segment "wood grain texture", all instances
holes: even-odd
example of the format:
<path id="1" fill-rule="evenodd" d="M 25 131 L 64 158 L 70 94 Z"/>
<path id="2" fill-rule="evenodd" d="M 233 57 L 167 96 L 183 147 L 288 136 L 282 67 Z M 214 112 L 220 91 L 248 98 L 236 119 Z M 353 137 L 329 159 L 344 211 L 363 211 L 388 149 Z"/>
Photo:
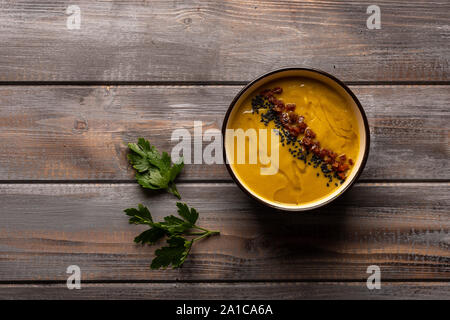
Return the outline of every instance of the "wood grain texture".
<path id="1" fill-rule="evenodd" d="M 9 299 L 86 299 L 90 300 L 103 299 L 127 299 L 138 300 L 142 299 L 173 300 L 197 299 L 204 300 L 220 299 L 225 300 L 230 299 L 237 300 L 256 299 L 260 300 L 321 299 L 368 299 L 372 300 L 385 299 L 430 299 L 437 300 L 450 298 L 450 283 L 446 282 L 382 282 L 381 290 L 368 290 L 365 282 L 325 282 L 311 283 L 293 282 L 275 283 L 271 282 L 249 283 L 242 283 L 127 283 L 119 283 L 115 284 L 107 283 L 100 284 L 82 283 L 82 290 L 68 290 L 65 284 L 24 284 L 14 285 L 0 284 L 0 300 Z"/>
<path id="2" fill-rule="evenodd" d="M 80 266 L 84 280 L 106 281 L 111 280 L 190 280 L 232 280 L 239 281 L 316 280 L 329 281 L 352 280 L 365 281 L 367 266 L 374 264 L 380 266 L 383 279 L 418 280 L 425 279 L 448 280 L 450 273 L 450 236 L 449 183 L 370 183 L 358 184 L 338 201 L 324 208 L 307 213 L 289 214 L 267 209 L 252 201 L 232 183 L 191 183 L 178 185 L 183 200 L 200 211 L 199 224 L 207 228 L 221 230 L 221 235 L 204 240 L 196 245 L 182 269 L 150 271 L 149 266 L 155 249 L 132 244 L 133 237 L 146 228 L 128 224 L 123 209 L 142 203 L 148 205 L 156 220 L 175 212 L 175 198 L 167 194 L 151 195 L 132 183 L 121 184 L 0 184 L 0 281 L 66 280 L 66 267 L 73 264 Z"/>
<path id="3" fill-rule="evenodd" d="M 203 121 L 203 130 L 221 128 L 224 115 L 235 94 L 240 90 L 240 86 L 117 86 L 113 87 L 91 86 L 7 86 L 0 89 L 0 180 L 111 180 L 132 181 L 133 173 L 126 161 L 127 142 L 135 142 L 139 136 L 146 137 L 160 149 L 169 151 L 178 141 L 170 142 L 173 129 L 186 128 L 193 134 L 194 120 Z M 369 118 L 371 133 L 371 147 L 369 159 L 361 179 L 379 180 L 400 179 L 420 179 L 449 180 L 450 150 L 450 110 L 448 106 L 450 94 L 447 86 L 351 86 L 363 105 Z M 230 180 L 224 165 L 187 165 L 181 176 L 181 180 Z"/>
<path id="4" fill-rule="evenodd" d="M 278 67 L 293 65 L 312 66 L 332 73 L 346 81 L 449 81 L 450 31 L 449 2 L 445 0 L 433 1 L 378 1 L 381 11 L 381 30 L 369 30 L 366 26 L 368 3 L 359 1 L 244 1 L 197 0 L 185 1 L 102 1 L 80 0 L 75 3 L 81 8 L 81 30 L 66 29 L 66 8 L 73 3 L 69 1 L 19 1 L 5 0 L 0 2 L 0 81 L 243 81 L 247 81 L 264 72 Z"/>

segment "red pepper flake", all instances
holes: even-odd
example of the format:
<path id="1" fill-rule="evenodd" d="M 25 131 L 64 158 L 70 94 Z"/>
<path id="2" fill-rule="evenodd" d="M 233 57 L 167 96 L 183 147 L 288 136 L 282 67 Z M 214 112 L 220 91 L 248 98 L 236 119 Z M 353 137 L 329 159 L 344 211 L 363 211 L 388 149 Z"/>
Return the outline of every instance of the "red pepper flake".
<path id="1" fill-rule="evenodd" d="M 289 111 L 289 119 L 291 124 L 295 124 L 298 120 L 298 115 L 295 113 L 291 111 L 290 113 Z M 288 110 L 290 109 L 285 108 Z M 287 108 L 287 105 L 286 106 Z"/>
<path id="2" fill-rule="evenodd" d="M 290 111 L 294 111 L 296 107 L 296 105 L 291 103 L 287 104 L 286 105 L 286 110 Z"/>
<path id="3" fill-rule="evenodd" d="M 274 107 L 273 110 L 278 113 L 282 112 L 283 110 L 284 112 L 284 108 L 282 108 L 281 104 L 279 107 L 278 105 Z"/>
<path id="4" fill-rule="evenodd" d="M 290 134 L 296 137 L 300 134 L 300 128 L 295 126 L 290 127 L 290 131 L 289 129 Z"/>
<path id="5" fill-rule="evenodd" d="M 345 180 L 346 176 L 345 177 L 345 173 L 341 172 L 342 173 L 338 173 L 338 175 L 341 180 Z"/>
<path id="6" fill-rule="evenodd" d="M 285 103 L 284 105 L 283 101 L 278 100 L 276 104 L 277 106 L 283 109 L 285 109 Z"/>
<path id="7" fill-rule="evenodd" d="M 352 159 L 349 159 L 348 161 L 350 165 L 353 165 L 354 163 Z"/>
<path id="8" fill-rule="evenodd" d="M 305 136 L 309 138 L 313 138 L 312 139 L 316 137 L 315 133 L 309 128 L 307 128 L 305 132 Z"/>
<path id="9" fill-rule="evenodd" d="M 273 104 L 276 105 L 278 101 L 278 99 L 277 99 L 273 96 L 272 95 L 268 97 L 268 101 Z"/>
<path id="10" fill-rule="evenodd" d="M 320 153 L 320 145 L 318 143 L 314 143 L 311 149 L 311 150 L 315 155 L 319 155 Z"/>
<path id="11" fill-rule="evenodd" d="M 283 125 L 287 125 L 289 121 L 289 114 L 285 112 L 283 112 L 282 114 L 281 112 L 280 119 L 280 120 Z"/>
<path id="12" fill-rule="evenodd" d="M 339 156 L 339 158 L 342 163 L 345 162 L 346 158 L 346 156 L 347 155 L 343 154 Z"/>
<path id="13" fill-rule="evenodd" d="M 302 144 L 307 148 L 311 147 L 313 142 L 312 141 L 310 138 L 306 137 L 302 140 Z"/>
<path id="14" fill-rule="evenodd" d="M 323 160 L 327 155 L 328 157 L 329 151 L 327 149 L 323 148 L 320 153 L 320 156 Z"/>
<path id="15" fill-rule="evenodd" d="M 339 164 L 338 171 L 341 172 L 347 171 L 349 168 L 347 164 Z"/>
<path id="16" fill-rule="evenodd" d="M 333 162 L 332 165 L 332 169 L 335 171 L 339 171 L 339 163 L 337 162 Z"/>
<path id="17" fill-rule="evenodd" d="M 307 124 L 302 121 L 300 123 L 300 119 L 299 117 L 298 125 L 301 134 L 305 133 L 305 130 L 307 126 Z"/>

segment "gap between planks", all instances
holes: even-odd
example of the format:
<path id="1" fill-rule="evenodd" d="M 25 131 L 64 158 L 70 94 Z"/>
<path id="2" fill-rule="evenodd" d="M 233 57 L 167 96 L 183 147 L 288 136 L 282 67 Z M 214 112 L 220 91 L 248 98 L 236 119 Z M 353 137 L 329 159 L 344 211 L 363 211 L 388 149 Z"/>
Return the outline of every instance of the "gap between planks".
<path id="1" fill-rule="evenodd" d="M 359 283 L 363 284 L 367 282 L 360 279 L 342 279 L 338 280 L 334 279 L 321 279 L 316 279 L 249 279 L 235 280 L 237 279 L 208 280 L 210 279 L 188 280 L 165 280 L 161 279 L 153 280 L 135 280 L 131 279 L 115 280 L 83 280 L 82 283 L 87 284 L 178 284 L 189 284 L 193 283 L 200 284 L 212 284 L 255 283 L 255 284 L 260 283 L 353 283 L 357 284 Z M 66 284 L 68 280 L 19 280 L 5 281 L 0 281 L 0 285 L 51 285 Z M 441 278 L 425 279 L 407 278 L 401 279 L 391 278 L 382 278 L 382 282 L 401 283 L 415 283 L 419 282 L 434 283 L 450 283 L 450 278 Z"/>
<path id="2" fill-rule="evenodd" d="M 0 81 L 0 86 L 244 86 L 251 82 L 251 81 Z M 428 85 L 450 85 L 450 81 L 443 80 L 445 81 L 343 81 L 346 85 L 355 86 L 378 86 L 415 85 L 419 86 Z"/>
<path id="3" fill-rule="evenodd" d="M 39 185 L 48 184 L 48 185 L 55 184 L 79 185 L 86 184 L 102 184 L 107 185 L 111 184 L 116 185 L 136 185 L 136 182 L 132 180 L 0 180 L 0 185 L 17 184 L 41 184 Z M 362 179 L 354 183 L 355 185 L 366 186 L 380 186 L 384 185 L 388 186 L 399 185 L 413 186 L 418 185 L 422 186 L 427 185 L 431 186 L 440 184 L 445 185 L 450 184 L 450 180 L 428 179 L 407 180 L 395 179 L 382 181 L 378 180 L 366 180 Z M 178 185 L 215 185 L 219 184 L 226 185 L 235 185 L 235 181 L 231 180 L 181 180 L 176 183 Z"/>

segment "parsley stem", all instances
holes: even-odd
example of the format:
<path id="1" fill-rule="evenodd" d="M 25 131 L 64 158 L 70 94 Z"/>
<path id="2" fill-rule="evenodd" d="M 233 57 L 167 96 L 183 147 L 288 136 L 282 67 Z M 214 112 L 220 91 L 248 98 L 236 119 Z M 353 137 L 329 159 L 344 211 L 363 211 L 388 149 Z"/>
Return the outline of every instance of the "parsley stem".
<path id="1" fill-rule="evenodd" d="M 220 232 L 218 231 L 208 231 L 206 232 L 201 236 L 197 238 L 195 238 L 191 241 L 194 242 L 210 236 L 213 235 L 220 234 Z"/>
<path id="2" fill-rule="evenodd" d="M 179 199 L 181 199 L 181 197 L 176 187 L 175 183 L 171 183 L 167 189 L 168 191 L 174 195 Z"/>
<path id="3" fill-rule="evenodd" d="M 204 232 L 194 232 L 190 233 L 187 233 L 185 234 L 191 236 L 196 235 L 203 235 L 206 233 Z"/>

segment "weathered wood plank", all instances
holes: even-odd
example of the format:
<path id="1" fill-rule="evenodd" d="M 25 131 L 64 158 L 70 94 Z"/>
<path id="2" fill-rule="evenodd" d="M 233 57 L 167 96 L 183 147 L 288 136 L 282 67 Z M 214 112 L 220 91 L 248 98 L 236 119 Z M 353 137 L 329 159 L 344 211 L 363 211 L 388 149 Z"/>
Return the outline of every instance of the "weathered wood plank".
<path id="1" fill-rule="evenodd" d="M 101 299 L 147 299 L 158 300 L 199 299 L 203 300 L 222 299 L 244 300 L 249 299 L 267 300 L 282 299 L 359 299 L 432 299 L 437 300 L 450 298 L 450 282 L 382 282 L 381 290 L 368 290 L 365 282 L 326 282 L 312 283 L 298 282 L 276 283 L 272 282 L 252 283 L 241 283 L 154 283 L 82 284 L 81 290 L 68 290 L 65 284 L 30 284 L 0 285 L 0 300 L 11 299 L 86 299 L 90 300 Z"/>
<path id="2" fill-rule="evenodd" d="M 450 80 L 449 58 L 450 52 L 449 38 L 450 34 L 449 2 L 445 0 L 433 1 L 378 1 L 381 11 L 381 30 L 369 30 L 366 25 L 368 3 L 357 1 L 328 1 L 324 2 L 290 1 L 200 1 L 102 1 L 80 0 L 75 3 L 81 8 L 81 29 L 68 31 L 66 8 L 74 3 L 67 1 L 32 1 L 1 1 L 0 6 L 0 81 L 247 81 L 259 74 L 278 67 L 290 65 L 313 66 L 332 73 L 346 81 L 431 81 Z"/>
<path id="3" fill-rule="evenodd" d="M 148 205 L 156 220 L 161 220 L 164 215 L 175 213 L 175 198 L 169 194 L 151 195 L 132 183 L 128 184 L 1 184 L 0 190 L 0 281 L 63 280 L 67 279 L 66 268 L 73 264 L 80 266 L 84 280 L 304 280 L 367 280 L 367 266 L 374 264 L 380 266 L 383 279 L 437 280 L 450 278 L 450 236 L 449 183 L 407 183 L 359 184 L 333 205 L 308 213 L 282 213 L 267 209 L 250 200 L 232 183 L 207 184 L 193 183 L 178 185 L 183 200 L 200 211 L 199 224 L 207 228 L 221 230 L 221 235 L 197 243 L 182 270 L 164 270 L 152 271 L 148 268 L 155 249 L 132 244 L 133 237 L 146 228 L 129 224 L 122 210 L 141 202 Z"/>
<path id="4" fill-rule="evenodd" d="M 221 129 L 224 114 L 232 98 L 240 90 L 239 86 L 121 86 L 115 87 L 37 86 L 9 86 L 0 88 L 0 180 L 131 180 L 133 174 L 127 163 L 126 156 L 127 150 L 126 143 L 136 141 L 137 137 L 144 136 L 161 149 L 169 151 L 178 142 L 170 142 L 173 129 L 186 128 L 193 133 L 194 120 L 202 121 L 204 130 L 211 128 Z M 369 161 L 361 179 L 381 180 L 392 179 L 450 179 L 450 159 L 449 136 L 450 111 L 448 107 L 450 92 L 448 86 L 351 86 L 367 111 L 371 129 L 371 148 Z M 188 165 L 180 178 L 184 180 L 199 180 L 230 179 L 223 165 Z"/>

